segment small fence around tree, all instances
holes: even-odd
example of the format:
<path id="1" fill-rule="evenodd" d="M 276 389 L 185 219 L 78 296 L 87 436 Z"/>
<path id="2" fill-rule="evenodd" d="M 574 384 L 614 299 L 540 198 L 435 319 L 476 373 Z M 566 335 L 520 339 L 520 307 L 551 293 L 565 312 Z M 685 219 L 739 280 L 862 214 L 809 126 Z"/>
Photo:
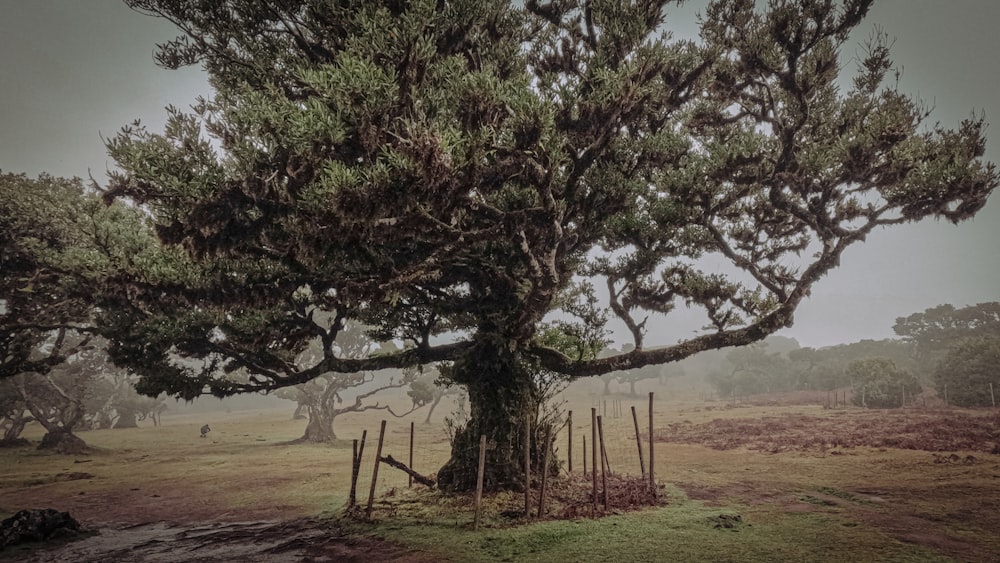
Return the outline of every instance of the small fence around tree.
<path id="1" fill-rule="evenodd" d="M 541 451 L 541 467 L 550 469 L 532 479 L 529 447 L 525 447 L 524 482 L 531 484 L 524 492 L 523 519 L 549 517 L 547 487 L 572 481 L 584 496 L 577 496 L 571 514 L 598 516 L 626 504 L 630 506 L 654 504 L 658 502 L 653 435 L 654 393 L 650 392 L 647 401 L 614 399 L 593 402 L 589 412 L 566 411 L 563 423 L 547 437 Z M 375 498 L 392 494 L 394 490 L 415 485 L 435 486 L 434 479 L 428 476 L 448 458 L 450 446 L 447 434 L 439 427 L 431 428 L 411 423 L 403 427 L 389 427 L 383 419 L 377 432 L 365 432 L 353 442 L 351 487 L 347 511 L 371 519 Z M 478 527 L 486 449 L 490 447 L 484 435 L 478 443 L 479 470 L 473 527 Z M 530 421 L 526 421 L 525 429 L 530 435 Z"/>

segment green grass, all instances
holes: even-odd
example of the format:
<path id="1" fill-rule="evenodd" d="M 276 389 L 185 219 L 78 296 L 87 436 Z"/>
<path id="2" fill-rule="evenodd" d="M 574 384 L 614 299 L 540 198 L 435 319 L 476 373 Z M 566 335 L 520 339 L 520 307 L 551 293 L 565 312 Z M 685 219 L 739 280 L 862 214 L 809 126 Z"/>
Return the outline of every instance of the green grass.
<path id="1" fill-rule="evenodd" d="M 843 515 L 811 512 L 783 513 L 768 507 L 710 506 L 686 499 L 681 491 L 673 489 L 669 506 L 595 519 L 584 518 L 567 521 L 547 521 L 513 527 L 471 530 L 471 514 L 459 512 L 430 522 L 425 513 L 421 518 L 396 515 L 391 519 L 372 524 L 352 524 L 354 532 L 380 537 L 455 561 L 713 561 L 720 562 L 775 561 L 950 561 L 931 550 L 896 540 L 873 528 L 861 526 Z M 740 515 L 740 522 L 731 528 L 718 526 L 720 515 Z"/>

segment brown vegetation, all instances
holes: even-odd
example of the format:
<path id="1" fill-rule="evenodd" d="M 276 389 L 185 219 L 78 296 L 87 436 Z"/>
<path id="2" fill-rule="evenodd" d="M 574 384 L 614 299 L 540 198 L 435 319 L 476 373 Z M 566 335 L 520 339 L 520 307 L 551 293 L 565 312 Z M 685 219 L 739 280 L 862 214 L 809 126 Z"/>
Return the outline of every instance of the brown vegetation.
<path id="1" fill-rule="evenodd" d="M 935 452 L 970 451 L 1000 454 L 1000 413 L 976 414 L 943 410 L 894 410 L 890 411 L 840 411 L 827 416 L 814 416 L 798 413 L 758 418 L 719 418 L 706 423 L 696 424 L 688 422 L 673 423 L 655 433 L 656 440 L 662 442 L 698 444 L 721 450 L 743 448 L 774 453 L 785 451 L 818 450 L 859 447 L 908 449 Z"/>

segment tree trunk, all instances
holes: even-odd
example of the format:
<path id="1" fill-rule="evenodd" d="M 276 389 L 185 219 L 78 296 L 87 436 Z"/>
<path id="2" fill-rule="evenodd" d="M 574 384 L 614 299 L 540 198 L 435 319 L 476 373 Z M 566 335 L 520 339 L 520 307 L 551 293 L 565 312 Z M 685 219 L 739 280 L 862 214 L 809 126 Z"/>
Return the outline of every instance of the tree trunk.
<path id="1" fill-rule="evenodd" d="M 485 490 L 524 490 L 523 445 L 524 425 L 527 414 L 532 420 L 530 445 L 531 475 L 540 478 L 541 446 L 549 425 L 539 423 L 544 397 L 531 370 L 503 345 L 494 345 L 482 338 L 466 357 L 455 363 L 452 376 L 456 382 L 464 385 L 469 393 L 470 417 L 466 426 L 456 429 L 453 438 L 451 459 L 437 472 L 439 488 L 454 491 L 469 491 L 476 487 L 480 436 L 484 434 L 488 437 L 483 485 Z"/>
<path id="2" fill-rule="evenodd" d="M 3 439 L 4 442 L 13 443 L 17 440 L 27 424 L 33 420 L 33 417 L 20 415 L 13 415 L 8 418 L 9 426 L 5 427 Z"/>
<path id="3" fill-rule="evenodd" d="M 437 393 L 435 398 L 430 407 L 426 418 L 424 422 L 425 424 L 429 424 L 431 421 L 431 417 L 437 405 L 440 403 L 444 396 L 444 393 Z"/>
<path id="4" fill-rule="evenodd" d="M 88 450 L 85 442 L 70 431 L 60 428 L 56 428 L 48 431 L 43 437 L 38 448 L 40 450 L 53 450 L 60 454 L 71 455 L 81 454 Z"/>
<path id="5" fill-rule="evenodd" d="M 326 405 L 325 402 L 318 405 L 308 407 L 308 421 L 305 432 L 300 441 L 323 443 L 331 442 L 337 439 L 333 427 L 336 414 L 335 410 L 332 405 Z"/>
<path id="6" fill-rule="evenodd" d="M 307 417 L 301 413 L 307 406 L 302 402 L 298 402 L 295 410 L 292 417 L 293 420 L 299 420 Z"/>
<path id="7" fill-rule="evenodd" d="M 114 426 L 115 429 L 130 428 L 138 428 L 137 419 L 137 412 L 129 408 L 121 407 L 117 409 L 120 416 Z"/>

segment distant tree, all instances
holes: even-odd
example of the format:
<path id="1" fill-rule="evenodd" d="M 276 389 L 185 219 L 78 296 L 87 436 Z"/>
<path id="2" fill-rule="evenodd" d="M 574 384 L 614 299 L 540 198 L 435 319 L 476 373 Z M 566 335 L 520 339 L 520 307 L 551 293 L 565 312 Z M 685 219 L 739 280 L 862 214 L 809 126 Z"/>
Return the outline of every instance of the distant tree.
<path id="1" fill-rule="evenodd" d="M 300 442 L 330 442 L 337 439 L 334 427 L 336 417 L 344 414 L 372 410 L 382 410 L 396 417 L 404 416 L 423 405 L 415 404 L 410 411 L 397 414 L 389 405 L 370 401 L 383 391 L 409 386 L 416 373 L 382 374 L 379 379 L 371 371 L 345 374 L 330 373 L 321 375 L 307 382 L 291 388 L 282 389 L 278 396 L 297 401 L 296 412 L 306 411 L 307 425 Z M 366 335 L 363 326 L 350 324 L 338 334 L 334 349 L 344 358 L 358 358 L 371 354 L 375 349 L 392 350 L 395 346 L 374 344 Z M 316 362 L 317 358 L 309 356 L 322 353 L 317 339 L 310 346 L 303 354 L 301 361 L 311 364 Z M 354 397 L 345 403 L 343 396 L 349 391 L 353 391 Z"/>
<path id="2" fill-rule="evenodd" d="M 955 130 L 924 126 L 928 111 L 895 89 L 887 43 L 877 35 L 858 57 L 855 80 L 845 87 L 839 59 L 850 34 L 868 12 L 871 0 L 775 2 L 717 1 L 705 7 L 699 42 L 670 39 L 664 7 L 670 2 L 425 0 L 381 2 L 127 0 L 133 8 L 173 21 L 184 35 L 161 46 L 155 58 L 164 66 L 202 65 L 215 90 L 188 114 L 172 108 L 162 135 L 130 125 L 108 143 L 118 167 L 108 187 L 108 198 L 128 198 L 148 209 L 164 244 L 184 249 L 198 272 L 155 288 L 144 278 L 122 293 L 133 301 L 108 323 L 120 331 L 116 360 L 135 367 L 149 392 L 228 394 L 298 385 L 327 373 L 351 373 L 448 361 L 450 378 L 468 391 L 471 419 L 455 435 L 451 459 L 437 474 L 443 488 L 466 489 L 475 486 L 479 436 L 489 436 L 486 488 L 519 488 L 524 415 L 543 410 L 541 386 L 555 375 L 571 379 L 677 361 L 705 350 L 748 344 L 786 327 L 814 284 L 838 264 L 846 248 L 889 226 L 934 216 L 957 222 L 975 215 L 997 183 L 996 171 L 984 161 L 983 120 L 967 119 Z M 707 329 L 664 348 L 645 348 L 646 318 L 671 312 L 678 302 L 703 311 Z M 404 350 L 357 359 L 339 357 L 332 344 L 348 319 L 372 326 L 374 339 L 407 342 Z M 205 358 L 207 368 L 241 366 L 252 372 L 247 384 L 235 384 L 213 369 L 186 372 L 171 354 Z M 634 342 L 632 352 L 597 359 L 613 321 L 626 327 Z M 324 345 L 321 360 L 305 367 L 294 362 L 307 341 L 318 336 Z M 535 427 L 534 445 L 551 429 Z M 316 310 L 329 313 L 331 322 L 317 322 Z"/>
<path id="3" fill-rule="evenodd" d="M 940 397 L 946 397 L 950 404 L 966 407 L 992 406 L 994 400 L 1000 401 L 1000 336 L 978 336 L 966 339 L 952 346 L 935 368 L 935 386 Z M 993 387 L 991 396 L 991 383 Z"/>
<path id="4" fill-rule="evenodd" d="M 845 373 L 851 382 L 854 404 L 871 408 L 895 408 L 903 406 L 904 396 L 911 397 L 921 391 L 921 387 L 915 376 L 909 372 L 899 368 L 890 360 L 882 358 L 871 358 L 852 361 L 847 367 Z"/>
<path id="5" fill-rule="evenodd" d="M 716 372 L 709 381 L 721 396 L 726 397 L 786 391 L 792 388 L 791 365 L 787 358 L 780 352 L 772 352 L 764 342 L 751 345 L 735 348 L 727 354 L 727 359 L 732 367 L 731 371 L 724 376 Z"/>
<path id="6" fill-rule="evenodd" d="M 793 363 L 792 369 L 799 382 L 799 389 L 830 390 L 850 385 L 850 380 L 846 373 L 847 366 L 853 361 L 875 358 L 889 359 L 897 366 L 913 372 L 917 367 L 913 355 L 914 345 L 906 341 L 888 339 L 878 340 L 867 340 L 821 348 L 803 348 L 789 352 L 789 358 Z"/>
<path id="7" fill-rule="evenodd" d="M 435 409 L 445 397 L 462 395 L 461 389 L 442 381 L 440 371 L 432 366 L 424 367 L 424 372 L 413 380 L 407 392 L 412 401 L 414 408 L 429 405 L 427 414 L 424 423 L 429 424 Z"/>
<path id="8" fill-rule="evenodd" d="M 929 308 L 922 312 L 898 318 L 893 328 L 896 334 L 915 344 L 916 359 L 927 376 L 933 373 L 937 365 L 948 353 L 951 348 L 969 338 L 983 336 L 1000 338 L 1000 302 L 988 302 L 957 309 L 949 303 Z"/>
<path id="9" fill-rule="evenodd" d="M 97 373 L 90 369 L 85 358 L 94 351 L 87 349 L 80 350 L 60 364 L 43 373 L 31 372 L 18 374 L 12 377 L 13 386 L 32 418 L 45 428 L 46 432 L 39 445 L 39 449 L 50 449 L 62 454 L 77 454 L 86 450 L 86 443 L 74 433 L 84 419 L 86 412 L 85 403 L 90 387 Z M 60 328 L 54 342 L 45 343 L 50 346 L 58 346 L 66 331 Z"/>

